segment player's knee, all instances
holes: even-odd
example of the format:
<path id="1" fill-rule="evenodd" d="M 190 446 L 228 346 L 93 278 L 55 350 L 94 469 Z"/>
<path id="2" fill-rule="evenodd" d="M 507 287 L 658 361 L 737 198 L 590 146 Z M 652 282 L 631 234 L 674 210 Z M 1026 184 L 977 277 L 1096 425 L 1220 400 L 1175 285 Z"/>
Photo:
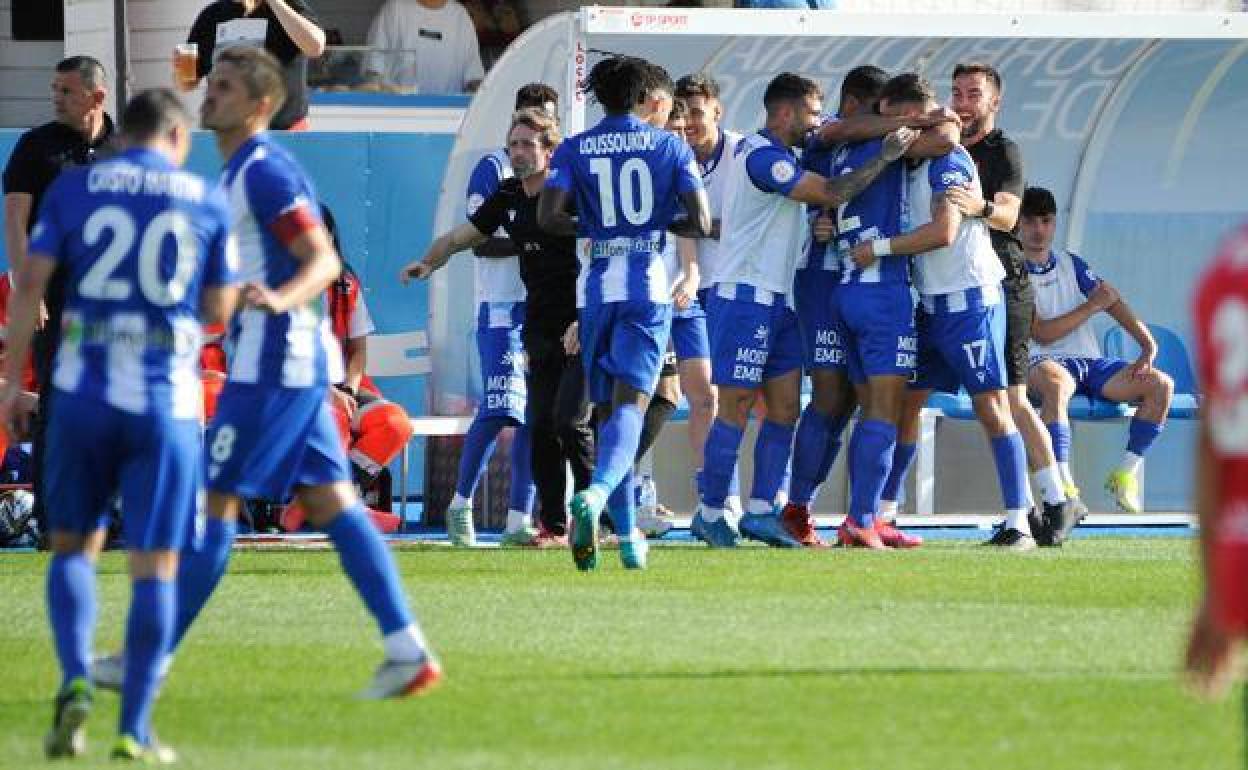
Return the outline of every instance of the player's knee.
<path id="1" fill-rule="evenodd" d="M 1151 397 L 1161 402 L 1168 403 L 1172 398 L 1174 390 L 1174 380 L 1167 374 L 1159 370 L 1154 370 L 1151 376 L 1150 387 L 1150 393 Z"/>

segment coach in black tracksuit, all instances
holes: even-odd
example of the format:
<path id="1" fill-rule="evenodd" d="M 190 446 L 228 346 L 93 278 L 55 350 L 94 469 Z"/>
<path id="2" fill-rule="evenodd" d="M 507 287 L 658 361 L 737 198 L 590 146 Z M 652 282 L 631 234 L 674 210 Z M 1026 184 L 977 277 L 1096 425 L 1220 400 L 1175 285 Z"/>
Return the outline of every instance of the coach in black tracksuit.
<path id="1" fill-rule="evenodd" d="M 590 410 L 587 384 L 579 353 L 565 349 L 564 339 L 577 337 L 567 331 L 577 319 L 576 284 L 579 269 L 574 237 L 551 235 L 537 226 L 537 202 L 546 177 L 548 160 L 559 140 L 558 126 L 545 110 L 527 108 L 516 112 L 509 130 L 509 149 L 515 176 L 502 180 L 498 189 L 477 208 L 467 223 L 436 239 L 425 258 L 404 268 L 403 276 L 424 278 L 447 262 L 451 254 L 484 242 L 501 227 L 510 239 L 512 248 L 491 250 L 518 256 L 520 275 L 528 293 L 522 337 L 527 359 L 527 423 L 531 432 L 531 467 L 541 506 L 541 545 L 567 535 L 566 475 L 569 465 L 578 491 L 589 485 L 594 463 L 594 441 L 589 422 Z"/>

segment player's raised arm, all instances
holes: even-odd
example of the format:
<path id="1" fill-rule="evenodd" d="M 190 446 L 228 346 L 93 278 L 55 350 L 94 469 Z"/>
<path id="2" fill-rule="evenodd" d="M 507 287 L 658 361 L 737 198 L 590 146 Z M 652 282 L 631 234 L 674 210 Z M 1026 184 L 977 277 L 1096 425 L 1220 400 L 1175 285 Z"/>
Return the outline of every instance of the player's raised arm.
<path id="1" fill-rule="evenodd" d="M 902 128 L 886 135 L 880 154 L 853 172 L 829 179 L 813 172 L 805 172 L 788 194 L 789 198 L 814 205 L 835 207 L 850 200 L 868 186 L 891 163 L 902 157 L 918 135 L 914 129 Z"/>

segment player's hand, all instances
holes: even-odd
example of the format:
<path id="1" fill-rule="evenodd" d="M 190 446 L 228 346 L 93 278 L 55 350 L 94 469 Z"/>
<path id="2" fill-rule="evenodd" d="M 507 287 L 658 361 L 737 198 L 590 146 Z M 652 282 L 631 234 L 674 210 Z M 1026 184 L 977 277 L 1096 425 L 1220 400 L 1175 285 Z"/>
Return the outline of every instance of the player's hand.
<path id="1" fill-rule="evenodd" d="M 1219 624 L 1210 607 L 1210 603 L 1206 597 L 1193 621 L 1185 656 L 1184 679 L 1188 689 L 1195 696 L 1210 699 L 1222 698 L 1229 689 L 1232 680 L 1235 643 L 1235 637 Z"/>
<path id="2" fill-rule="evenodd" d="M 1121 294 L 1112 286 L 1102 279 L 1088 296 L 1088 301 L 1099 311 L 1103 311 L 1107 310 L 1116 304 L 1121 300 Z"/>
<path id="3" fill-rule="evenodd" d="M 977 217 L 983 212 L 985 201 L 982 197 L 973 193 L 969 188 L 962 186 L 948 188 L 945 192 L 945 198 L 952 205 L 965 217 Z"/>
<path id="4" fill-rule="evenodd" d="M 568 327 L 563 335 L 562 342 L 565 354 L 570 356 L 579 354 L 581 349 L 579 337 L 579 322 L 573 322 Z"/>
<path id="5" fill-rule="evenodd" d="M 920 128 L 928 128 L 947 123 L 953 123 L 960 126 L 962 121 L 959 116 L 948 107 L 940 106 L 930 111 L 916 120 L 913 125 Z"/>
<path id="6" fill-rule="evenodd" d="M 424 280 L 429 278 L 433 271 L 433 266 L 422 260 L 416 260 L 405 266 L 400 272 L 399 278 L 402 285 L 406 285 L 413 279 L 420 280 Z"/>
<path id="7" fill-rule="evenodd" d="M 817 242 L 824 243 L 831 241 L 837 235 L 835 220 L 825 211 L 815 218 L 812 224 L 812 235 Z"/>
<path id="8" fill-rule="evenodd" d="M 865 240 L 855 245 L 851 251 L 851 259 L 858 268 L 865 269 L 869 267 L 877 261 L 877 259 L 873 251 L 871 240 Z"/>
<path id="9" fill-rule="evenodd" d="M 686 276 L 673 288 L 672 295 L 673 304 L 676 310 L 683 311 L 687 309 L 693 302 L 696 298 L 697 285 L 698 283 L 697 279 Z"/>
<path id="10" fill-rule="evenodd" d="M 277 314 L 283 313 L 288 309 L 279 294 L 268 287 L 255 283 L 244 284 L 242 295 L 243 303 L 268 313 Z"/>
<path id="11" fill-rule="evenodd" d="M 10 387 L 6 384 L 0 391 L 0 421 L 9 437 L 15 443 L 27 440 L 30 435 L 33 417 L 38 409 L 38 398 L 35 394 L 23 391 L 15 386 Z"/>
<path id="12" fill-rule="evenodd" d="M 340 409 L 347 415 L 349 419 L 353 419 L 356 413 L 358 406 L 356 399 L 346 392 L 336 387 L 330 388 L 331 402 L 334 406 Z"/>
<path id="13" fill-rule="evenodd" d="M 36 317 L 35 328 L 38 331 L 42 331 L 46 325 L 49 318 L 49 315 L 45 301 L 41 300 L 40 301 Z"/>
<path id="14" fill-rule="evenodd" d="M 900 159 L 918 137 L 920 132 L 914 128 L 903 127 L 887 134 L 884 138 L 881 154 L 886 161 L 891 162 Z"/>
<path id="15" fill-rule="evenodd" d="M 1142 379 L 1150 376 L 1153 372 L 1153 363 L 1155 356 L 1155 352 L 1151 351 L 1142 351 L 1138 358 L 1129 365 L 1128 370 L 1130 378 L 1135 379 Z"/>

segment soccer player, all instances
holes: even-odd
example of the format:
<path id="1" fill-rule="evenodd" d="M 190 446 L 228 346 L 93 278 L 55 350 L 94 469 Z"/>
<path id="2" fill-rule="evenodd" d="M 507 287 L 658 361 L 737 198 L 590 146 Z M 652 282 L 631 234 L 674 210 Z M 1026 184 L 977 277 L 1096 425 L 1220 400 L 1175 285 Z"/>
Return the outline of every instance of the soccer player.
<path id="1" fill-rule="evenodd" d="M 1248 367 L 1244 363 L 1248 355 L 1248 265 L 1248 227 L 1242 227 L 1225 240 L 1213 262 L 1198 285 L 1193 310 L 1199 376 L 1203 398 L 1195 463 L 1196 475 L 1195 509 L 1200 525 L 1203 593 L 1192 627 L 1186 655 L 1186 670 L 1191 684 L 1207 695 L 1221 695 L 1235 678 L 1235 649 L 1248 635 L 1248 469 Z"/>
<path id="2" fill-rule="evenodd" d="M 160 672 L 173 636 L 179 552 L 193 514 L 200 471 L 200 389 L 196 373 L 201 319 L 216 323 L 229 317 L 237 296 L 238 257 L 229 233 L 229 215 L 224 198 L 199 177 L 179 170 L 190 148 L 189 116 L 170 90 L 156 89 L 139 93 L 123 111 L 122 130 L 128 150 L 89 169 L 68 170 L 48 188 L 12 300 L 5 388 L 0 398 L 0 413 L 14 438 L 24 432 L 30 402 L 16 403 L 22 368 L 31 344 L 40 304 L 55 270 L 68 276 L 60 344 L 52 367 L 46 480 L 53 556 L 48 568 L 48 609 L 62 675 L 53 724 L 43 743 L 49 758 L 76 756 L 85 750 L 85 724 L 94 697 L 89 672 L 96 607 L 95 568 L 113 498 L 121 496 L 132 588 L 119 730 L 113 758 L 169 762 L 174 754 L 153 740 L 150 723 Z"/>
<path id="3" fill-rule="evenodd" d="M 537 198 L 547 178 L 550 159 L 559 140 L 559 127 L 553 116 L 536 108 L 524 108 L 513 114 L 507 140 L 514 173 L 469 216 L 469 221 L 435 239 L 422 259 L 410 263 L 400 272 L 400 280 L 424 279 L 445 264 L 453 254 L 486 241 L 500 226 L 519 252 L 519 270 L 528 295 L 523 321 L 525 350 L 529 361 L 529 400 L 526 418 L 533 428 L 532 468 L 542 506 L 542 526 L 539 534 L 527 534 L 524 521 L 516 521 L 510 514 L 503 540 L 506 545 L 545 547 L 560 544 L 558 540 L 566 537 L 566 474 L 570 463 L 577 488 L 588 486 L 592 469 L 592 435 L 587 424 L 588 407 L 582 370 L 574 357 L 563 353 L 562 337 L 576 318 L 575 287 L 578 268 L 573 237 L 551 235 L 536 227 Z M 513 462 L 529 462 L 529 457 L 515 457 Z"/>
<path id="4" fill-rule="evenodd" d="M 320 308 L 324 292 L 342 268 L 321 220 L 312 184 L 293 157 L 270 137 L 265 128 L 285 97 L 281 67 L 271 55 L 257 47 L 237 46 L 222 52 L 210 74 L 200 122 L 214 133 L 225 164 L 221 183 L 231 203 L 232 225 L 240 240 L 245 306 L 231 322 L 228 336 L 232 352 L 228 377 L 206 436 L 206 515 L 200 541 L 183 552 L 178 574 L 176 647 L 225 573 L 243 498 L 286 499 L 292 492 L 312 525 L 324 531 L 337 549 L 342 567 L 380 628 L 386 656 L 363 697 L 382 698 L 424 693 L 442 678 L 441 670 L 409 610 L 395 561 L 353 490 L 349 465 L 334 424 L 327 389 L 343 376 L 341 356 Z M 100 659 L 96 681 L 103 686 L 116 670 L 116 660 Z"/>
<path id="5" fill-rule="evenodd" d="M 977 170 L 968 152 L 959 146 L 941 158 L 926 160 L 908 173 L 907 194 L 911 222 L 909 231 L 894 238 L 867 238 L 854 247 L 851 257 L 857 269 L 868 270 L 886 255 L 914 254 L 914 284 L 920 299 L 915 321 L 918 343 L 916 374 L 903 403 L 904 414 L 917 414 L 934 388 L 953 393 L 963 386 L 971 396 L 976 414 L 989 437 L 1006 508 L 1006 522 L 988 543 L 1015 551 L 1036 548 L 1028 518 L 1025 449 L 1009 410 L 1004 362 L 1004 324 L 1001 283 L 1006 274 L 992 247 L 986 224 L 979 218 L 965 218 L 949 199 L 949 189 L 967 187 L 977 195 L 982 195 Z M 936 107 L 932 87 L 918 75 L 909 73 L 893 77 L 882 90 L 879 110 L 886 115 L 923 115 Z M 885 480 L 891 458 L 882 459 Z"/>
<path id="6" fill-rule="evenodd" d="M 1118 467 L 1110 473 L 1104 485 L 1122 510 L 1138 514 L 1141 505 L 1137 475 L 1145 454 L 1162 431 L 1173 394 L 1173 380 L 1152 365 L 1158 348 L 1150 332 L 1114 287 L 1094 273 L 1079 255 L 1052 249 L 1058 212 L 1054 196 L 1046 188 L 1030 187 L 1024 192 L 1021 211 L 1020 235 L 1035 297 L 1036 315 L 1031 334 L 1037 344 L 1033 347 L 1028 384 L 1033 394 L 1039 397 L 1042 418 L 1047 425 L 1065 486 L 1075 486 L 1069 463 L 1071 435 L 1067 414 L 1070 398 L 1077 392 L 1119 403 L 1135 403 L 1139 405 L 1129 424 L 1127 448 Z M 1104 311 L 1138 342 L 1141 351 L 1134 363 L 1105 357 L 1090 320 Z"/>
<path id="7" fill-rule="evenodd" d="M 607 508 L 620 538 L 620 557 L 626 568 L 645 568 L 646 540 L 636 530 L 631 475 L 644 412 L 656 384 L 671 328 L 670 286 L 661 255 L 680 202 L 689 218 L 677 226 L 681 234 L 709 234 L 711 227 L 708 202 L 690 146 L 665 131 L 645 124 L 634 113 L 647 95 L 649 64 L 641 59 L 618 56 L 602 60 L 591 70 L 587 86 L 607 114 L 597 125 L 564 141 L 557 150 L 538 207 L 538 225 L 551 232 L 580 236 L 582 270 L 578 281 L 579 335 L 592 399 L 598 406 L 601 423 L 592 484 L 573 498 L 571 512 L 574 522 L 571 545 L 576 566 L 584 571 L 596 567 L 598 515 Z M 566 212 L 575 197 L 576 220 Z"/>
<path id="8" fill-rule="evenodd" d="M 857 402 L 854 390 L 868 387 L 862 375 L 864 350 L 854 345 L 855 361 L 846 358 L 847 319 L 837 320 L 836 305 L 843 290 L 849 299 L 882 290 L 862 283 L 910 283 L 903 259 L 892 260 L 893 267 L 880 274 L 861 275 L 843 271 L 842 255 L 864 233 L 899 235 L 903 170 L 899 166 L 890 168 L 848 204 L 836 210 L 811 209 L 812 238 L 794 280 L 795 306 L 802 333 L 806 372 L 812 379 L 812 399 L 797 423 L 789 501 L 780 515 L 787 531 L 803 545 L 815 547 L 826 545 L 816 533 L 809 505 L 839 453 L 842 432 Z M 844 173 L 878 150 L 880 137 L 903 126 L 924 130 L 905 154 L 909 157 L 943 156 L 957 144 L 951 117 L 938 110 L 916 119 L 883 117 L 875 111 L 879 93 L 889 76 L 880 68 L 865 64 L 850 71 L 843 80 L 836 117 L 825 122 L 811 138 L 803 154 L 803 167 L 827 177 Z M 917 547 L 922 539 L 903 532 L 882 516 L 872 520 L 883 544 L 898 547 Z M 892 295 L 865 300 L 867 304 L 896 309 L 900 339 L 914 336 L 903 331 L 913 323 L 902 318 L 901 291 L 895 286 Z M 859 330 L 877 338 L 863 341 L 866 348 L 898 346 L 889 329 L 868 323 Z M 896 350 L 890 366 L 878 367 L 890 355 L 873 351 L 870 367 L 888 375 L 895 372 Z M 839 219 L 845 232 L 836 237 Z M 847 536 L 847 544 L 858 543 Z"/>
<path id="9" fill-rule="evenodd" d="M 535 493 L 532 475 L 530 430 L 525 421 L 526 397 L 522 336 L 526 297 L 515 246 L 502 231 L 480 243 L 474 251 L 480 259 L 474 261 L 478 316 L 476 338 L 483 386 L 482 401 L 465 437 L 455 493 L 446 513 L 448 535 L 454 545 L 466 547 L 475 544 L 473 495 L 486 469 L 500 431 L 509 425 L 515 428 L 511 450 L 508 525 L 504 533 L 505 545 L 529 544 L 538 536 L 530 521 Z M 471 173 L 467 190 L 466 211 L 469 218 L 497 190 L 502 181 L 514 175 L 506 147 L 483 156 Z M 515 108 L 537 107 L 556 115 L 558 95 L 549 85 L 531 82 L 516 91 Z"/>
<path id="10" fill-rule="evenodd" d="M 738 525 L 742 535 L 781 548 L 801 545 L 781 525 L 774 505 L 789 461 L 800 399 L 802 341 L 792 302 L 795 269 L 806 248 L 807 226 L 806 204 L 835 208 L 851 200 L 903 154 L 917 133 L 906 128 L 889 136 L 860 166 L 843 175 L 827 177 L 802 169 L 793 151 L 818 124 L 823 98 L 817 83 L 792 73 L 784 73 L 771 80 L 764 94 L 765 128 L 740 142 L 730 176 L 722 222 L 720 267 L 711 294 L 711 314 L 716 320 L 711 332 L 713 378 L 720 395 L 720 410 L 707 439 L 702 502 L 692 522 L 693 532 L 709 542 L 719 538 L 698 534 L 723 525 L 724 507 L 751 406 L 761 391 L 767 412 L 756 441 L 753 485 L 746 510 Z"/>
<path id="11" fill-rule="evenodd" d="M 709 313 L 710 288 L 718 268 L 720 248 L 719 236 L 727 179 L 741 134 L 722 127 L 723 110 L 720 84 L 706 73 L 694 73 L 677 80 L 675 97 L 688 105 L 685 138 L 694 151 L 711 208 L 712 232 L 710 237 L 695 239 L 699 276 L 698 303 L 703 312 L 709 350 L 709 336 L 714 320 Z M 712 382 L 709 359 L 692 357 L 677 363 L 689 411 L 689 433 L 695 461 L 695 485 L 700 499 L 702 492 L 705 441 L 718 410 L 718 393 Z M 733 483 L 725 505 L 738 517 L 741 512 L 737 475 L 734 469 Z M 719 526 L 703 535 L 726 537 L 733 534 L 730 528 Z"/>

